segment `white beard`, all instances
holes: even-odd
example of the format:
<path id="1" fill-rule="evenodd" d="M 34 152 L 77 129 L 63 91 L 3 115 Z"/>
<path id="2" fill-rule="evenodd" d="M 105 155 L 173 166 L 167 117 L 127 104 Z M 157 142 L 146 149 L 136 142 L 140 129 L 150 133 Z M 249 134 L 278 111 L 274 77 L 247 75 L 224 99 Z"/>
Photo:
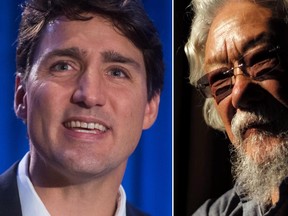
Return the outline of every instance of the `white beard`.
<path id="1" fill-rule="evenodd" d="M 261 108 L 257 110 L 257 113 L 253 112 L 240 112 L 235 115 L 232 121 L 232 131 L 235 137 L 234 148 L 232 153 L 234 153 L 232 160 L 232 169 L 235 180 L 241 185 L 249 198 L 254 200 L 263 206 L 271 205 L 271 201 L 272 193 L 277 190 L 282 182 L 288 175 L 288 125 L 286 122 L 288 121 L 287 114 L 283 116 L 283 112 L 279 112 L 279 114 L 271 113 L 276 110 L 269 108 Z M 260 125 L 260 129 L 251 134 L 245 140 L 243 136 L 246 128 L 252 125 Z M 267 116 L 273 116 L 273 119 L 265 117 Z"/>

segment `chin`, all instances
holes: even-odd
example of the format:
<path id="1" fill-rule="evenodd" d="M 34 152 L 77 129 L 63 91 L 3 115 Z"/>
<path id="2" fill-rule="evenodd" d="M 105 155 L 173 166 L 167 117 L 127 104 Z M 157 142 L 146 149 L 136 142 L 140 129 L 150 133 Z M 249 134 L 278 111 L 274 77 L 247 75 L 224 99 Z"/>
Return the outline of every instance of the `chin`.
<path id="1" fill-rule="evenodd" d="M 283 180 L 288 176 L 288 137 L 286 136 L 277 137 L 261 133 L 257 133 L 246 138 L 242 143 L 238 143 L 237 147 L 234 148 L 235 153 L 232 162 L 232 167 L 234 178 L 242 187 L 250 198 L 256 201 L 263 206 L 271 204 L 271 198 L 275 188 L 278 189 Z"/>
<path id="2" fill-rule="evenodd" d="M 281 148 L 281 145 L 286 142 L 286 138 L 278 137 L 265 132 L 256 132 L 252 134 L 251 134 L 247 137 L 237 142 L 236 146 L 237 146 L 238 151 L 240 151 L 257 164 L 265 163 L 268 159 L 268 161 L 274 158 L 275 156 L 275 152 L 277 152 L 277 149 Z"/>

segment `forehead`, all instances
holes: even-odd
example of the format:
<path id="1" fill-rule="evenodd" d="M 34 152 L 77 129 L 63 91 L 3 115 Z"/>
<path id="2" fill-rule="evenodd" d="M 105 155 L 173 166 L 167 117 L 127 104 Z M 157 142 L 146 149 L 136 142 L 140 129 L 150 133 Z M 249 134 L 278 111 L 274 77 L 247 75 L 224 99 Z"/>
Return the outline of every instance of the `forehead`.
<path id="1" fill-rule="evenodd" d="M 212 23 L 208 36 L 206 44 L 205 57 L 205 63 L 208 64 L 216 61 L 227 62 L 227 59 L 234 60 L 251 45 L 259 43 L 265 43 L 269 41 L 275 33 L 270 26 L 272 19 L 272 11 L 269 9 L 261 6 L 249 1 L 230 1 L 220 9 Z"/>
<path id="2" fill-rule="evenodd" d="M 143 57 L 142 52 L 109 21 L 109 20 L 97 15 L 89 15 L 89 17 L 92 16 L 92 19 L 83 21 L 84 20 L 69 20 L 64 17 L 59 17 L 47 24 L 47 25 L 43 30 L 40 36 L 40 40 L 34 56 L 36 59 L 55 49 L 66 49 L 72 47 L 76 47 L 86 52 L 87 55 L 92 54 L 103 52 L 106 50 L 112 50 L 121 54 L 128 57 L 132 57 L 143 63 Z"/>

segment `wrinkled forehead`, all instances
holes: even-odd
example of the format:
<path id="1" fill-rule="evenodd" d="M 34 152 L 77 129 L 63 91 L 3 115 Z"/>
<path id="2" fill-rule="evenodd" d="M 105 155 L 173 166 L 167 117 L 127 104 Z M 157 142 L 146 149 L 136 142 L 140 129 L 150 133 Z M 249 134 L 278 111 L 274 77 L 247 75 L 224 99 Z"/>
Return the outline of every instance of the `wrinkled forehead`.
<path id="1" fill-rule="evenodd" d="M 285 21 L 274 16 L 272 10 L 268 8 L 249 1 L 230 1 L 218 11 L 211 25 L 211 27 L 207 37 L 205 53 L 205 68 L 214 62 L 225 63 L 235 60 L 248 49 L 260 44 L 271 43 L 286 43 L 287 34 L 283 28 L 285 28 L 287 33 L 287 26 L 283 26 Z"/>

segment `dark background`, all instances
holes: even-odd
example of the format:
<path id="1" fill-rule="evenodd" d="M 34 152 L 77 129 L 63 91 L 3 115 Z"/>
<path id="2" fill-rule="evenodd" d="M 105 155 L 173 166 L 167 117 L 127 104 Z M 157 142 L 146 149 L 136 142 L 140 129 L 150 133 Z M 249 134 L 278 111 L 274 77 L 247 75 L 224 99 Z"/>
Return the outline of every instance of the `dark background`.
<path id="1" fill-rule="evenodd" d="M 174 1 L 174 90 L 174 184 L 174 216 L 180 216 L 191 215 L 207 198 L 216 198 L 232 187 L 230 160 L 229 156 L 228 141 L 225 137 L 224 133 L 215 131 L 207 126 L 202 115 L 202 107 L 204 100 L 194 88 L 190 85 L 188 80 L 189 72 L 187 60 L 184 51 L 184 46 L 188 38 L 190 25 L 193 14 L 188 6 L 191 1 L 185 0 L 180 1 Z"/>

